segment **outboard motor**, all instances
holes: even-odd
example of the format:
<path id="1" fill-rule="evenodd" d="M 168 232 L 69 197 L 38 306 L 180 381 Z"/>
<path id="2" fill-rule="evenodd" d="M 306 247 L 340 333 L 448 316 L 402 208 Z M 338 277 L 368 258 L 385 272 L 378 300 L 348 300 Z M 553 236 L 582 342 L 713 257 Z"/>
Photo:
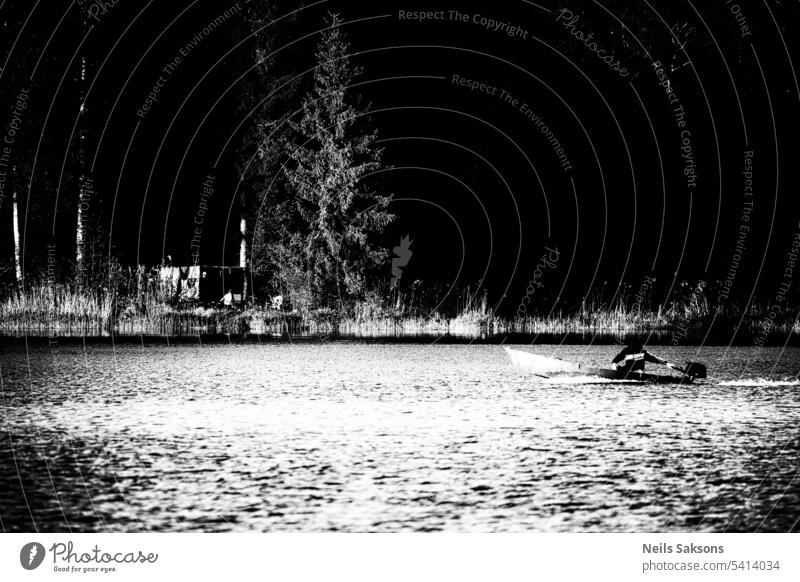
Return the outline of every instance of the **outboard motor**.
<path id="1" fill-rule="evenodd" d="M 703 379 L 707 377 L 707 369 L 705 365 L 701 363 L 697 362 L 687 362 L 684 373 L 693 380 L 699 378 Z"/>

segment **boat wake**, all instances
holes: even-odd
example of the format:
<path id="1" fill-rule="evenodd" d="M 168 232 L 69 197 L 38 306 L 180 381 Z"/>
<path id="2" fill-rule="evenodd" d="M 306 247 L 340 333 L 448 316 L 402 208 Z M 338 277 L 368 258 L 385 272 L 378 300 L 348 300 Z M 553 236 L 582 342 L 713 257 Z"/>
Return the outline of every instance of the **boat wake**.
<path id="1" fill-rule="evenodd" d="M 726 381 L 720 382 L 719 386 L 750 387 L 773 387 L 796 386 L 800 386 L 800 379 L 795 379 L 773 380 L 757 378 L 753 379 L 743 379 Z"/>
<path id="2" fill-rule="evenodd" d="M 593 377 L 595 376 L 569 376 L 565 377 L 553 377 L 545 379 L 543 378 L 540 380 L 549 384 L 568 385 L 606 384 L 642 384 L 642 382 L 638 380 L 612 379 Z"/>

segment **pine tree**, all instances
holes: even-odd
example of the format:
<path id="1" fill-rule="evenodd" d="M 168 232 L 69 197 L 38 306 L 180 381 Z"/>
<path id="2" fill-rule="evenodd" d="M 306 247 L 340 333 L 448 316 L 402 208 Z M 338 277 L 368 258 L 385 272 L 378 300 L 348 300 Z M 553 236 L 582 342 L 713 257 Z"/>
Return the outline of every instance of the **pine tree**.
<path id="1" fill-rule="evenodd" d="M 297 78 L 296 63 L 301 59 L 293 53 L 299 49 L 290 42 L 299 34 L 295 28 L 305 2 L 282 0 L 264 3 L 250 3 L 245 7 L 244 32 L 250 39 L 243 54 L 245 67 L 251 70 L 252 62 L 256 65 L 246 80 L 240 100 L 240 114 L 249 121 L 235 156 L 236 169 L 242 178 L 239 189 L 240 207 L 240 263 L 260 278 L 273 278 L 278 265 L 287 197 L 286 178 L 281 169 L 286 157 L 285 143 L 289 138 L 291 129 L 287 121 L 292 110 L 296 108 L 301 79 Z"/>
<path id="2" fill-rule="evenodd" d="M 288 240 L 288 264 L 284 272 L 297 284 L 299 267 L 303 269 L 306 296 L 315 304 L 334 304 L 340 308 L 349 300 L 364 295 L 369 271 L 386 261 L 386 250 L 376 245 L 373 238 L 394 218 L 386 211 L 391 197 L 378 194 L 369 188 L 370 174 L 381 168 L 382 151 L 374 146 L 378 133 L 363 129 L 363 111 L 359 112 L 348 100 L 350 88 L 361 74 L 361 69 L 352 64 L 347 40 L 341 30 L 339 17 L 333 14 L 330 28 L 325 32 L 318 46 L 313 88 L 304 100 L 302 119 L 293 125 L 299 135 L 296 144 L 290 146 L 291 163 L 286 172 L 298 220 Z"/>

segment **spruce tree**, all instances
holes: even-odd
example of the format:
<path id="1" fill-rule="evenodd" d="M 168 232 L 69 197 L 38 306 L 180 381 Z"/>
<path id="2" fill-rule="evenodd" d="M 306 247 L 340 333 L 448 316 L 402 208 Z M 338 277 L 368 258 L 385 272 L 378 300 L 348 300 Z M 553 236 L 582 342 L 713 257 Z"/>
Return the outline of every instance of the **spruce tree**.
<path id="1" fill-rule="evenodd" d="M 365 128 L 365 109 L 360 111 L 351 102 L 352 87 L 363 71 L 352 63 L 349 48 L 338 16 L 332 15 L 330 28 L 325 31 L 317 49 L 317 63 L 313 86 L 304 100 L 301 120 L 293 125 L 297 133 L 296 143 L 290 146 L 290 163 L 286 171 L 298 219 L 287 239 L 292 257 L 286 257 L 292 278 L 297 282 L 298 268 L 302 265 L 306 297 L 314 304 L 342 307 L 346 303 L 365 294 L 369 272 L 386 261 L 387 252 L 374 241 L 393 217 L 387 212 L 390 196 L 381 195 L 370 188 L 370 174 L 381 168 L 382 150 L 375 147 L 377 132 Z"/>
<path id="2" fill-rule="evenodd" d="M 235 155 L 236 169 L 242 177 L 239 189 L 241 219 L 245 224 L 245 232 L 241 241 L 245 247 L 245 263 L 259 280 L 274 279 L 282 258 L 282 243 L 286 226 L 285 222 L 288 193 L 286 178 L 281 169 L 286 159 L 286 143 L 291 137 L 291 128 L 286 120 L 297 107 L 302 83 L 297 77 L 298 48 L 290 43 L 299 33 L 296 26 L 304 2 L 281 0 L 266 3 L 250 3 L 246 5 L 241 31 L 250 39 L 239 57 L 243 59 L 242 66 L 251 71 L 243 84 L 243 92 L 239 101 L 239 113 L 247 119 L 247 127 Z M 266 288 L 270 294 L 280 292 L 280 288 Z"/>

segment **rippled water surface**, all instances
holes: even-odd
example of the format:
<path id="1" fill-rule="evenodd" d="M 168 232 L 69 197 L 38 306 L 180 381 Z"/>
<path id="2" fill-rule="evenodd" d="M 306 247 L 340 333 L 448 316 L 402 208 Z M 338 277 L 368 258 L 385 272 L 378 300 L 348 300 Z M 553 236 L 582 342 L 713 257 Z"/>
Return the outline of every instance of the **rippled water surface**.
<path id="1" fill-rule="evenodd" d="M 513 370 L 501 346 L 337 343 L 257 345 L 120 345 L 5 347 L 0 357 L 2 384 L 0 424 L 0 525 L 6 531 L 192 531 L 254 530 L 259 531 L 797 531 L 800 514 L 800 385 L 793 379 L 800 368 L 798 349 L 656 349 L 679 362 L 691 358 L 706 361 L 713 377 L 703 385 L 661 386 L 628 384 L 546 383 Z M 537 351 L 583 362 L 607 362 L 617 350 L 612 346 L 537 346 Z"/>

